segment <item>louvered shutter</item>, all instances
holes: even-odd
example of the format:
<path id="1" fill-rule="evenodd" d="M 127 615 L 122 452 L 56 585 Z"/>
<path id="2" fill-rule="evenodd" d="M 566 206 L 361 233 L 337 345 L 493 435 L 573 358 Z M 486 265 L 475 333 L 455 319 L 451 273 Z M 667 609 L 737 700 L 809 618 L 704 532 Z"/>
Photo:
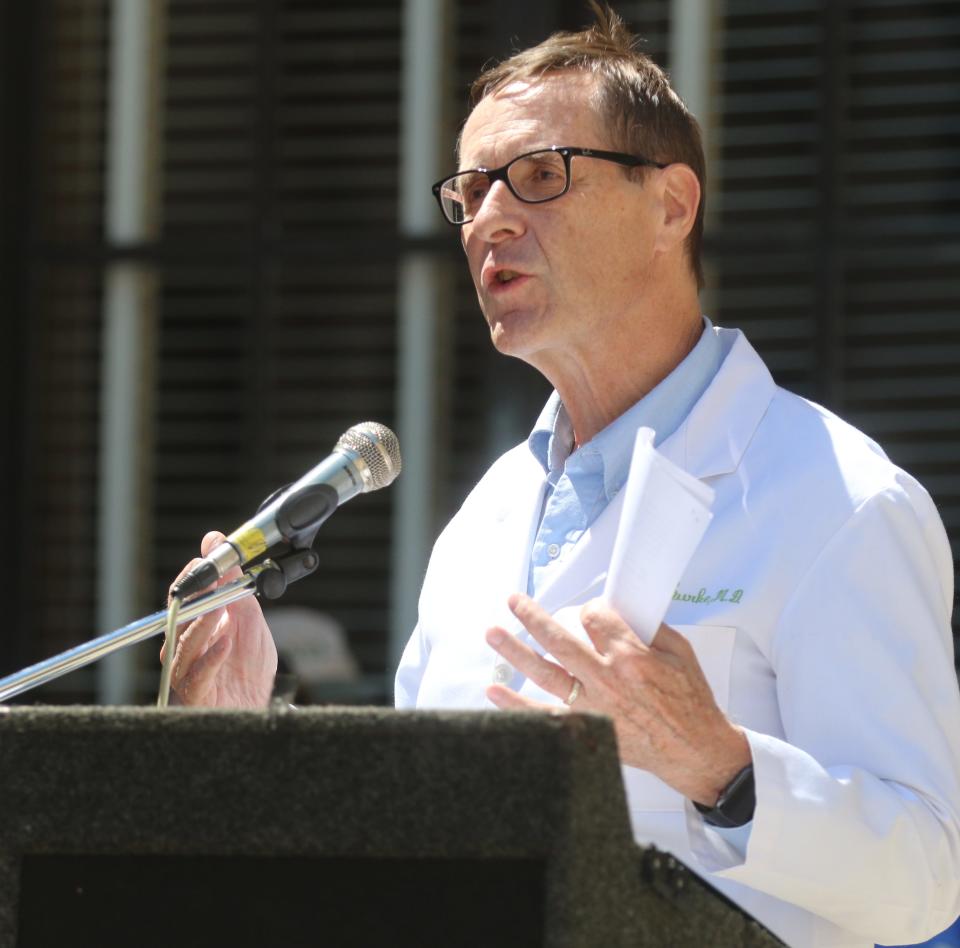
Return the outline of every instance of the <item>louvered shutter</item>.
<path id="1" fill-rule="evenodd" d="M 170 3 L 164 184 L 165 240 L 171 255 L 164 268 L 157 498 L 158 590 L 173 576 L 209 528 L 231 529 L 245 519 L 271 490 L 295 479 L 329 453 L 340 434 L 357 421 L 372 419 L 393 425 L 397 139 L 400 15 L 397 3 L 197 4 L 185 0 Z M 283 603 L 311 606 L 330 613 L 343 624 L 362 667 L 379 683 L 384 667 L 391 494 L 385 491 L 354 500 L 325 525 L 317 547 L 322 562 L 317 575 L 288 591 Z"/>
<path id="2" fill-rule="evenodd" d="M 821 43 L 817 4 L 808 0 L 772 5 L 730 0 L 717 39 L 719 121 L 714 126 L 718 158 L 713 167 L 717 234 L 707 235 L 716 276 L 717 322 L 743 328 L 768 362 L 779 382 L 805 395 L 814 395 L 817 385 L 817 279 L 819 222 L 821 157 L 821 120 L 818 91 Z"/>
<path id="3" fill-rule="evenodd" d="M 35 76 L 34 140 L 26 144 L 33 156 L 32 222 L 20 239 L 28 239 L 29 265 L 24 311 L 11 316 L 27 324 L 26 387 L 8 408 L 24 412 L 26 439 L 23 446 L 28 480 L 24 521 L 28 526 L 22 540 L 27 582 L 19 658 L 25 663 L 39 660 L 91 637 L 94 622 L 101 306 L 102 269 L 97 254 L 91 252 L 102 235 L 104 102 L 106 85 L 107 9 L 101 0 L 49 0 L 41 11 L 37 56 L 44 73 Z"/>

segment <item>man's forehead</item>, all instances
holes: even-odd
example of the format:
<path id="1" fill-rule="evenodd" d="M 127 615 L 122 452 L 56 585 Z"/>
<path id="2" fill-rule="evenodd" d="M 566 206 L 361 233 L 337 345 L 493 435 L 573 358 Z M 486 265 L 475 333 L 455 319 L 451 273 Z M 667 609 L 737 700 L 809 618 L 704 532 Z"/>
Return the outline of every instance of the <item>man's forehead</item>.
<path id="1" fill-rule="evenodd" d="M 517 148 L 567 144 L 602 146 L 604 141 L 566 141 L 569 136 L 597 135 L 599 128 L 597 116 L 594 76 L 579 70 L 567 70 L 548 74 L 538 79 L 513 81 L 487 96 L 478 103 L 464 125 L 459 147 L 461 167 L 492 164 L 496 161 L 506 161 L 516 153 Z"/>

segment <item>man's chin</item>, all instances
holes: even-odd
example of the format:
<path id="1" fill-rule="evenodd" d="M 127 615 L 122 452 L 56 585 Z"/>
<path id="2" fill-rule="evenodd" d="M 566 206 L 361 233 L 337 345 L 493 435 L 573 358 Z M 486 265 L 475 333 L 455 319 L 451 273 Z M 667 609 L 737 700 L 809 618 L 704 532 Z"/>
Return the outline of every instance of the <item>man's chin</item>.
<path id="1" fill-rule="evenodd" d="M 498 318 L 492 322 L 488 320 L 491 342 L 498 352 L 504 355 L 527 360 L 528 355 L 536 350 L 536 329 L 531 318 L 518 313 L 512 313 L 502 318 Z"/>
<path id="2" fill-rule="evenodd" d="M 493 346 L 501 355 L 523 359 L 530 348 L 529 344 L 525 345 L 520 334 L 514 331 L 504 331 L 497 326 L 491 328 L 490 338 Z"/>

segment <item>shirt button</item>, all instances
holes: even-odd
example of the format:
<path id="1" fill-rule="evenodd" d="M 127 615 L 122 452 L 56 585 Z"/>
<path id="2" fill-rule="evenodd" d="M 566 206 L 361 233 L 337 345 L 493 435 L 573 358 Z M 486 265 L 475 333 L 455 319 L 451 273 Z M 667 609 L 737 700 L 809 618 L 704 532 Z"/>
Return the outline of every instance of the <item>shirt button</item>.
<path id="1" fill-rule="evenodd" d="M 499 684 L 506 684 L 512 679 L 514 671 L 510 665 L 501 663 L 497 663 L 494 667 L 493 682 Z"/>
<path id="2" fill-rule="evenodd" d="M 555 559 L 559 556 L 560 552 L 560 548 L 558 544 L 552 542 L 547 548 L 547 553 L 551 559 Z"/>

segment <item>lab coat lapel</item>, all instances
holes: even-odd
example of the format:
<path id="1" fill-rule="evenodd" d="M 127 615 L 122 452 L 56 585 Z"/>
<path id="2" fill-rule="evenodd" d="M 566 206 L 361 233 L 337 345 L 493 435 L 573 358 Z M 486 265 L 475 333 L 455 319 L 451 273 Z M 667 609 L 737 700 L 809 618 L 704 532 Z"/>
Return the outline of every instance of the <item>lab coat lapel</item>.
<path id="1" fill-rule="evenodd" d="M 776 386 L 767 368 L 740 330 L 720 329 L 720 334 L 732 337 L 729 351 L 718 373 L 679 428 L 656 448 L 665 458 L 701 480 L 735 471 L 773 397 Z"/>
<path id="2" fill-rule="evenodd" d="M 494 622 L 511 630 L 520 629 L 520 624 L 506 606 L 507 599 L 513 592 L 526 592 L 527 588 L 531 546 L 539 521 L 546 481 L 542 469 L 531 456 L 520 469 L 512 469 L 509 483 L 504 483 L 499 492 L 501 503 L 494 511 L 494 521 L 489 530 L 486 553 L 487 564 L 483 588 L 489 590 L 489 601 L 483 612 Z"/>

